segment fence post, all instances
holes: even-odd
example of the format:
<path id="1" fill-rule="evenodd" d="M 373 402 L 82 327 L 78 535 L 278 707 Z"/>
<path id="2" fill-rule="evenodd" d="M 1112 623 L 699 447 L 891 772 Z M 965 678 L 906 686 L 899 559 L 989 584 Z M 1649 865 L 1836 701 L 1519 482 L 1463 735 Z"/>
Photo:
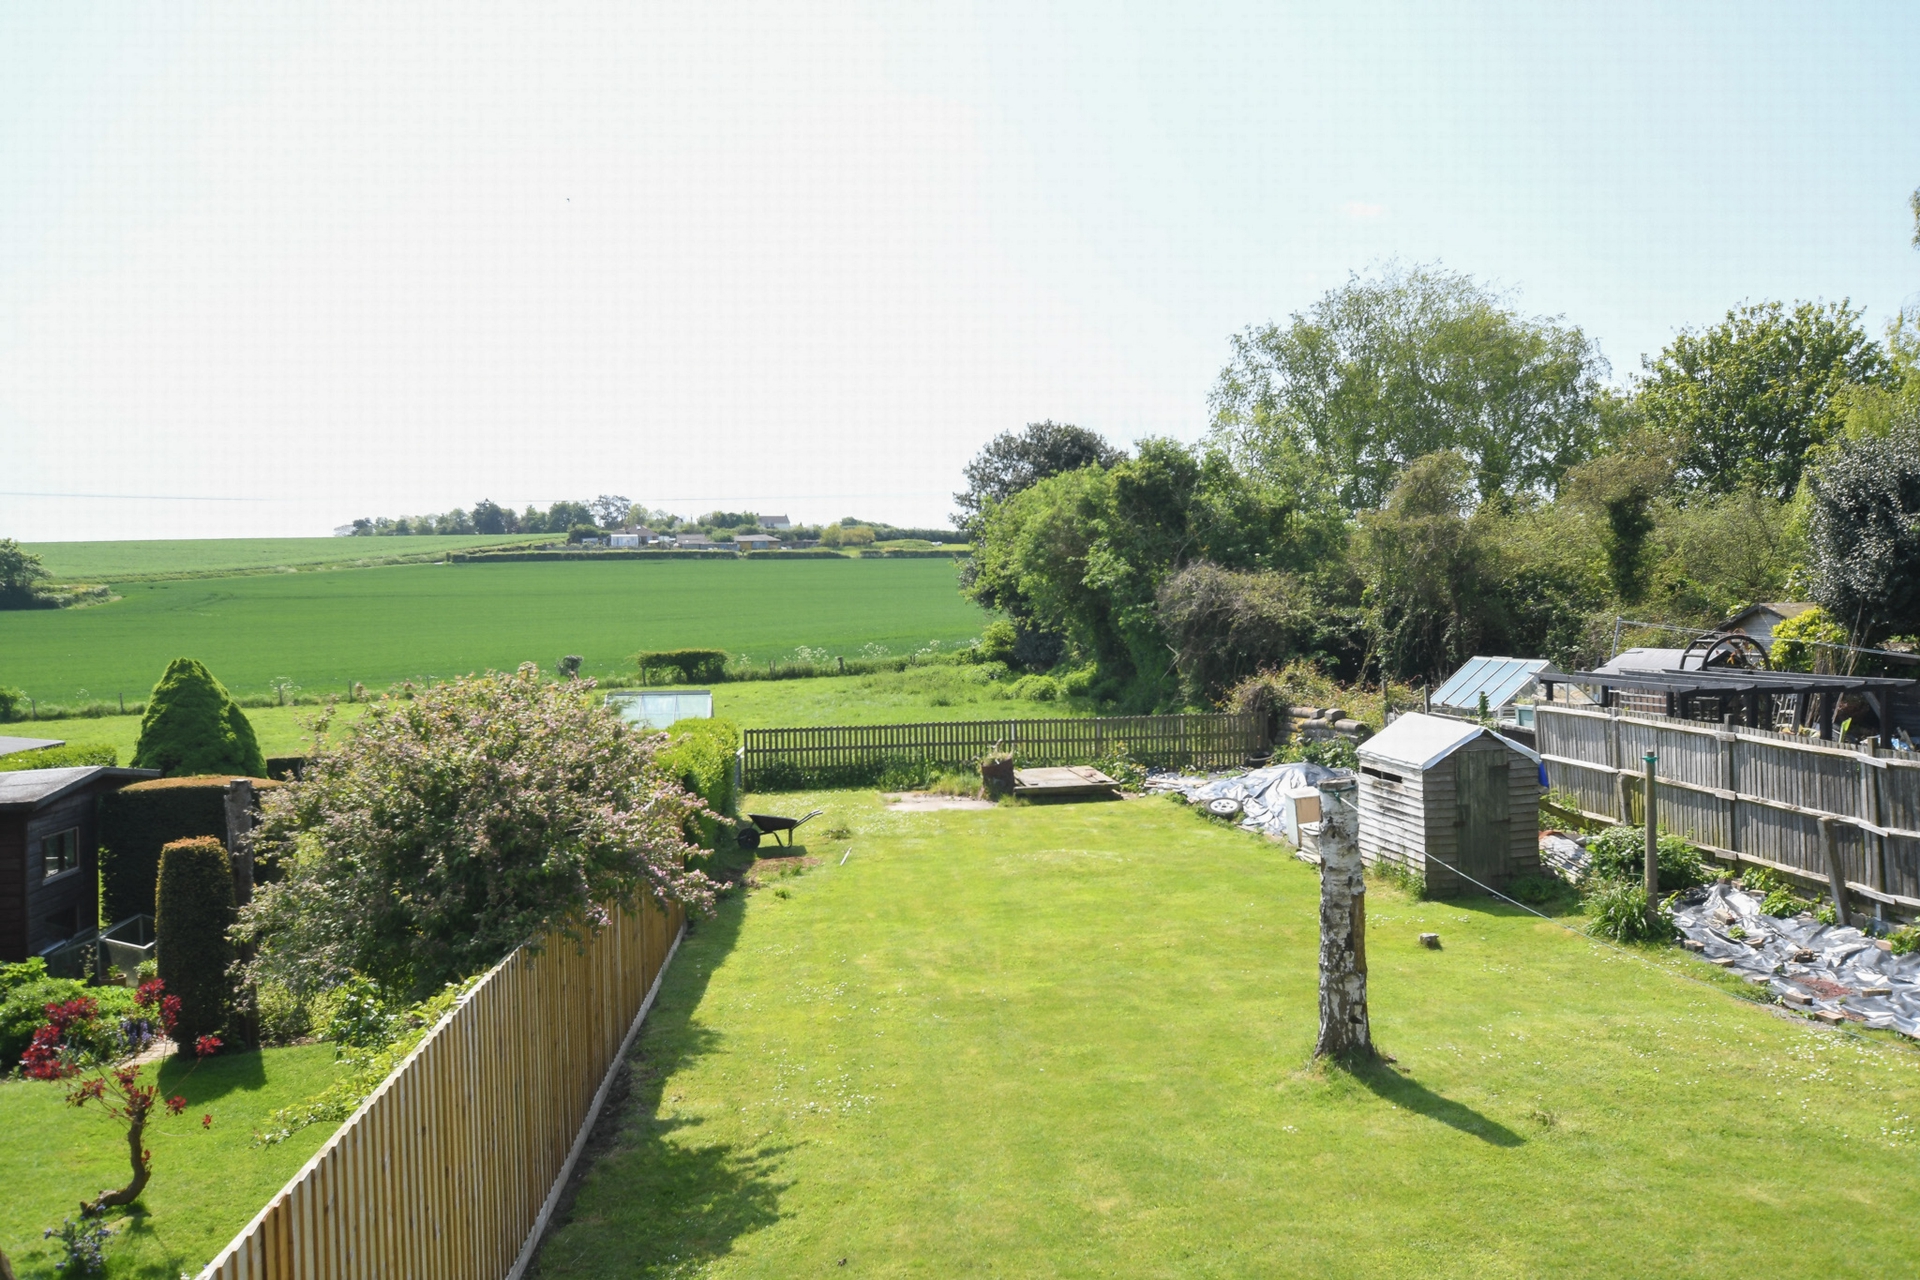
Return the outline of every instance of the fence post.
<path id="1" fill-rule="evenodd" d="M 1645 817 L 1644 878 L 1648 919 L 1657 925 L 1659 879 L 1657 858 L 1658 840 L 1656 786 L 1656 773 L 1657 757 L 1654 751 L 1644 753 L 1645 783 L 1644 801 Z"/>
<path id="2" fill-rule="evenodd" d="M 1823 815 L 1818 819 L 1820 843 L 1828 870 L 1830 890 L 1836 913 L 1836 923 L 1844 928 L 1848 922 L 1848 912 L 1845 879 L 1837 845 L 1836 824 L 1832 817 Z"/>

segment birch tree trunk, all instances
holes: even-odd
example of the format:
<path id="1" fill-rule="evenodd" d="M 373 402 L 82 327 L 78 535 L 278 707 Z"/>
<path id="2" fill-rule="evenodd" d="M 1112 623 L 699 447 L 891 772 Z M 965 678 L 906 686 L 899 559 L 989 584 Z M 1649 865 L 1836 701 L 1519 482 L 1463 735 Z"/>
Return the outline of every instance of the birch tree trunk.
<path id="1" fill-rule="evenodd" d="M 1315 1056 L 1373 1058 L 1368 1011 L 1363 863 L 1357 845 L 1358 785 L 1351 779 L 1336 779 L 1320 784 L 1321 820 L 1318 848 L 1321 856 L 1320 1027 Z"/>

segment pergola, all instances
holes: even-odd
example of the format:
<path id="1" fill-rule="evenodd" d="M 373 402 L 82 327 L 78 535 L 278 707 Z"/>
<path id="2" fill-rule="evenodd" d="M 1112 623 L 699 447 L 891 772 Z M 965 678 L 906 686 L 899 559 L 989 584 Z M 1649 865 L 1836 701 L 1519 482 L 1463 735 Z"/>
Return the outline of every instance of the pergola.
<path id="1" fill-rule="evenodd" d="M 1892 746 L 1889 694 L 1916 684 L 1912 679 L 1814 674 L 1733 668 L 1711 668 L 1702 670 L 1625 671 L 1587 671 L 1538 677 L 1547 700 L 1552 701 L 1555 684 L 1572 684 L 1597 693 L 1594 700 L 1602 706 L 1617 706 L 1620 690 L 1665 697 L 1667 715 L 1692 719 L 1730 720 L 1748 727 L 1773 728 L 1773 698 L 1792 698 L 1793 725 L 1817 724 L 1820 739 L 1833 738 L 1835 709 L 1842 695 L 1858 695 L 1876 715 L 1881 746 Z"/>

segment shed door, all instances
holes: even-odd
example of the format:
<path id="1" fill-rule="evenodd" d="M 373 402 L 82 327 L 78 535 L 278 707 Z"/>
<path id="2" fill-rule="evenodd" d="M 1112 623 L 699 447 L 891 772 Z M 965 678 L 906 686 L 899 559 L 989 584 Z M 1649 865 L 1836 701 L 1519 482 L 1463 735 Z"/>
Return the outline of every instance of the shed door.
<path id="1" fill-rule="evenodd" d="M 1490 885 L 1505 873 L 1510 833 L 1508 778 L 1509 764 L 1506 751 L 1469 751 L 1456 755 L 1456 779 L 1458 843 L 1456 847 L 1462 871 Z"/>

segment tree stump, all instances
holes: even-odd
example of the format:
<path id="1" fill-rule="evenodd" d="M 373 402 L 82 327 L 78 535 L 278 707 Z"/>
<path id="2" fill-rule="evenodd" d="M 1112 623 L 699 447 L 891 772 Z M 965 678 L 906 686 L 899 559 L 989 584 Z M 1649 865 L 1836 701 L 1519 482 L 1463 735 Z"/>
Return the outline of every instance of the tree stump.
<path id="1" fill-rule="evenodd" d="M 1315 1057 L 1374 1058 L 1367 1002 L 1367 970 L 1365 952 L 1365 910 L 1363 865 L 1357 845 L 1358 791 L 1353 779 L 1334 779 L 1320 784 L 1321 931 L 1319 996 L 1320 1026 Z"/>

